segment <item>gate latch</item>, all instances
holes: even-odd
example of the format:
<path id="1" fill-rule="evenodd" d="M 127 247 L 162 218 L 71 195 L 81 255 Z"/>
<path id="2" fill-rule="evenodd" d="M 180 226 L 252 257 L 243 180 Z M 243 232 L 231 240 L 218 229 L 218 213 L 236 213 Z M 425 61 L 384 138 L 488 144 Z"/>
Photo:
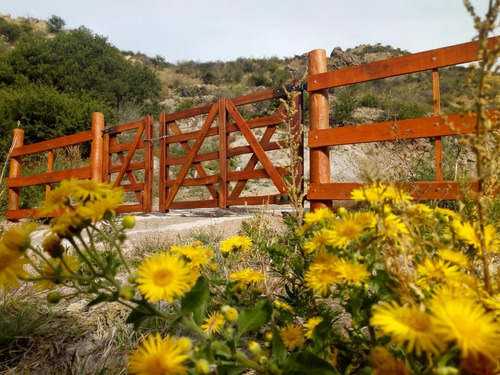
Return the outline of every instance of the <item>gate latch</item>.
<path id="1" fill-rule="evenodd" d="M 275 198 L 275 203 L 283 203 L 288 202 L 290 201 L 290 197 L 287 195 L 276 195 Z"/>

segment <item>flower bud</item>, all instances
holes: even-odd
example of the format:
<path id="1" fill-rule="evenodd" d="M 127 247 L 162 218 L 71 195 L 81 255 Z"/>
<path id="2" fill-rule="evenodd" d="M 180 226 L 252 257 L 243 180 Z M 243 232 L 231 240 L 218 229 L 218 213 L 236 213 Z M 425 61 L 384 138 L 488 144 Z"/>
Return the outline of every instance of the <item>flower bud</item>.
<path id="1" fill-rule="evenodd" d="M 192 340 L 187 337 L 180 337 L 176 342 L 183 353 L 185 353 L 192 349 Z"/>
<path id="2" fill-rule="evenodd" d="M 337 209 L 337 213 L 339 216 L 344 218 L 348 216 L 348 210 L 344 207 L 340 207 Z"/>
<path id="3" fill-rule="evenodd" d="M 265 356 L 261 356 L 258 360 L 258 364 L 262 365 L 264 366 L 268 364 L 268 358 Z"/>
<path id="4" fill-rule="evenodd" d="M 124 229 L 130 229 L 134 227 L 136 223 L 136 219 L 134 216 L 130 215 L 126 215 L 122 220 L 122 225 Z"/>
<path id="5" fill-rule="evenodd" d="M 128 278 L 128 282 L 132 284 L 135 284 L 136 283 L 139 276 L 134 272 L 130 274 L 129 274 Z"/>
<path id="6" fill-rule="evenodd" d="M 259 355 L 261 353 L 261 349 L 260 345 L 256 342 L 255 341 L 251 341 L 248 345 L 248 347 L 251 353 L 255 355 Z"/>
<path id="7" fill-rule="evenodd" d="M 224 313 L 225 317 L 228 322 L 235 322 L 238 318 L 239 315 L 237 310 L 236 309 L 231 307 Z"/>
<path id="8" fill-rule="evenodd" d="M 131 300 L 134 296 L 135 292 L 135 288 L 130 285 L 128 285 L 121 287 L 119 290 L 119 297 L 125 300 Z"/>
<path id="9" fill-rule="evenodd" d="M 217 271 L 218 267 L 218 265 L 214 263 L 211 263 L 210 266 L 209 265 L 211 271 L 213 272 Z"/>
<path id="10" fill-rule="evenodd" d="M 46 298 L 49 303 L 56 304 L 60 301 L 62 297 L 60 293 L 56 291 L 53 291 L 48 293 Z"/>
<path id="11" fill-rule="evenodd" d="M 197 374 L 203 375 L 207 375 L 210 374 L 210 366 L 209 362 L 205 359 L 198 359 L 200 360 L 196 361 L 196 370 Z"/>

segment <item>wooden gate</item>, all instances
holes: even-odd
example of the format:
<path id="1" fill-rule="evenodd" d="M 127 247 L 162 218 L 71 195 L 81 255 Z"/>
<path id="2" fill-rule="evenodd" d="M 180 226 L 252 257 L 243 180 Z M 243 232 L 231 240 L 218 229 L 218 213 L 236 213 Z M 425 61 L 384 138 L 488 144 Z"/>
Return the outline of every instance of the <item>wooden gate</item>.
<path id="1" fill-rule="evenodd" d="M 286 163 L 286 154 L 294 148 L 302 152 L 303 139 L 301 134 L 302 100 L 301 94 L 288 96 L 284 89 L 274 89 L 233 99 L 222 98 L 216 103 L 171 114 L 160 113 L 160 156 L 159 211 L 164 212 L 171 209 L 216 207 L 223 208 L 234 205 L 259 205 L 265 203 L 284 203 L 288 198 L 286 194 L 290 176 L 295 176 L 295 184 L 302 183 L 302 163 Z M 286 111 L 286 101 L 282 102 L 273 114 L 257 118 L 244 119 L 245 106 L 271 100 L 279 100 L 281 97 L 293 102 L 294 114 Z M 251 180 L 270 179 L 275 191 L 257 192 L 258 186 L 248 192 L 243 192 Z M 201 130 L 191 131 L 189 124 L 183 128 L 180 124 L 181 120 L 193 121 L 203 115 Z M 246 159 L 246 166 L 240 169 L 232 160 L 239 157 Z M 271 162 L 272 152 L 281 153 L 281 162 Z M 280 135 L 291 134 L 288 139 L 280 139 Z M 280 127 L 286 127 L 286 131 L 279 132 Z M 185 194 L 181 192 L 182 188 L 189 191 Z M 204 186 L 201 192 L 199 186 Z"/>
<path id="2" fill-rule="evenodd" d="M 129 203 L 118 207 L 117 212 L 136 212 L 141 211 L 145 213 L 151 212 L 153 207 L 153 131 L 154 119 L 149 116 L 140 121 L 111 127 L 106 127 L 103 131 L 103 154 L 102 173 L 104 182 L 113 182 L 113 186 L 121 186 L 131 199 L 126 199 Z M 135 196 L 135 204 L 133 201 Z"/>

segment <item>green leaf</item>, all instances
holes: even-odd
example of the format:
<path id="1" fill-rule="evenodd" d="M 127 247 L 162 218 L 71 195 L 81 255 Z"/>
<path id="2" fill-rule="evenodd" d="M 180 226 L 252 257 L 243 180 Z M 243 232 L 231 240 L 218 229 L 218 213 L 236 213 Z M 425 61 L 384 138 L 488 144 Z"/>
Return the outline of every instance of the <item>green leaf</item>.
<path id="1" fill-rule="evenodd" d="M 314 345 L 315 353 L 319 353 L 322 352 L 325 347 L 327 343 L 327 338 L 330 332 L 330 327 L 332 326 L 325 321 L 323 321 L 317 325 L 314 329 L 311 337 L 313 341 Z"/>
<path id="2" fill-rule="evenodd" d="M 132 309 L 131 313 L 129 315 L 126 320 L 127 325 L 128 324 L 134 324 L 134 330 L 138 330 L 138 329 L 144 320 L 150 316 L 151 316 L 151 312 L 144 307 L 143 306 L 139 306 L 137 307 Z"/>
<path id="3" fill-rule="evenodd" d="M 90 307 L 98 304 L 104 302 L 109 302 L 114 301 L 117 299 L 112 296 L 105 293 L 100 293 L 98 296 L 87 304 L 87 307 Z"/>
<path id="4" fill-rule="evenodd" d="M 239 332 L 238 330 L 238 338 L 245 333 L 259 328 L 265 324 L 270 320 L 272 313 L 272 307 L 271 303 L 269 299 L 266 298 L 261 300 L 252 308 L 243 310 L 239 315 L 238 324 Z"/>
<path id="5" fill-rule="evenodd" d="M 199 316 L 203 317 L 210 297 L 209 284 L 208 280 L 204 276 L 200 276 L 196 283 L 190 291 L 182 298 L 181 303 L 181 311 L 184 315 L 193 312 L 196 320 L 196 317 Z"/>
<path id="6" fill-rule="evenodd" d="M 312 375 L 338 375 L 339 373 L 327 362 L 308 351 L 292 354 L 285 362 L 283 368 L 283 373 L 289 375 L 301 375 L 305 374 Z"/>
<path id="7" fill-rule="evenodd" d="M 275 362 L 279 364 L 283 362 L 286 357 L 287 353 L 287 350 L 283 342 L 279 333 L 279 331 L 275 324 L 273 323 L 271 327 L 272 333 L 272 348 L 271 359 L 275 361 Z"/>

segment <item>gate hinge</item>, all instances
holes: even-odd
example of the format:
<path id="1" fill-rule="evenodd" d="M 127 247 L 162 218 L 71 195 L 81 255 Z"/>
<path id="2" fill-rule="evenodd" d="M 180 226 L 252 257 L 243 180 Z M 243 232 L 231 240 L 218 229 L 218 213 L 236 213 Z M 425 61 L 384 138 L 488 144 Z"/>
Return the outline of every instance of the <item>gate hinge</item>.
<path id="1" fill-rule="evenodd" d="M 114 126 L 103 130 L 103 134 L 115 133 L 117 128 L 118 127 Z"/>
<path id="2" fill-rule="evenodd" d="M 275 203 L 282 203 L 290 201 L 290 197 L 287 195 L 276 195 L 275 198 Z"/>
<path id="3" fill-rule="evenodd" d="M 275 95 L 280 95 L 284 93 L 285 93 L 285 88 L 287 92 L 298 91 L 302 91 L 307 90 L 307 82 L 305 82 L 300 84 L 287 86 L 284 88 L 280 88 L 275 90 Z"/>

